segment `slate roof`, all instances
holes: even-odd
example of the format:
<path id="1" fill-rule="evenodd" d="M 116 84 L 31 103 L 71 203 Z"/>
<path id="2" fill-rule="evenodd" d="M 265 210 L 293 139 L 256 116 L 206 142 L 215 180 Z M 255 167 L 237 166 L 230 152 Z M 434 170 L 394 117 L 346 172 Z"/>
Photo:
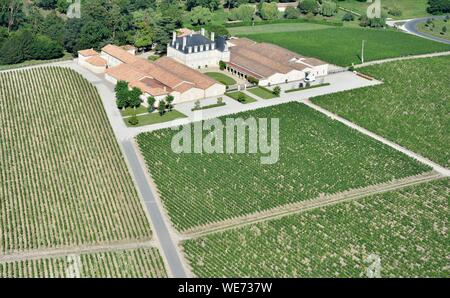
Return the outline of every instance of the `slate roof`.
<path id="1" fill-rule="evenodd" d="M 209 50 L 212 50 L 211 44 L 215 44 L 215 49 L 224 52 L 226 45 L 226 38 L 223 36 L 219 36 L 215 38 L 215 41 L 213 41 L 207 37 L 199 33 L 193 33 L 193 34 L 181 36 L 178 36 L 175 41 L 175 46 L 171 41 L 170 46 L 176 49 L 176 43 L 180 44 L 178 50 L 183 53 L 188 54 L 188 48 L 192 46 L 192 53 L 195 46 L 205 45 L 210 44 Z M 186 38 L 186 46 L 183 51 L 183 39 Z M 205 48 L 202 49 L 205 51 Z"/>

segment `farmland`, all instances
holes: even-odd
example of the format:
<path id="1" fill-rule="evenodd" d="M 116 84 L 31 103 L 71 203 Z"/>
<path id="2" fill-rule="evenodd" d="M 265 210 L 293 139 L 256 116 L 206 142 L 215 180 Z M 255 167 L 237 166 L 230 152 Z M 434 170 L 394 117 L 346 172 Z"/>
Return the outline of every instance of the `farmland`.
<path id="1" fill-rule="evenodd" d="M 295 202 L 310 200 L 325 195 L 414 175 L 430 170 L 406 156 L 319 113 L 299 103 L 291 103 L 233 115 L 237 118 L 280 118 L 280 154 L 278 163 L 271 165 L 261 165 L 260 154 L 176 154 L 171 149 L 171 141 L 176 131 L 168 129 L 138 135 L 137 140 L 152 176 L 157 186 L 162 200 L 175 227 L 181 231 L 191 230 L 207 224 L 270 209 Z"/>
<path id="2" fill-rule="evenodd" d="M 99 244 L 114 241 L 128 241 L 151 238 L 151 230 L 145 213 L 118 145 L 108 121 L 96 89 L 78 74 L 72 70 L 54 67 L 0 73 L 0 252 L 5 253 L 46 248 Z"/>
<path id="3" fill-rule="evenodd" d="M 433 21 L 432 26 L 431 24 L 427 26 L 426 22 L 419 23 L 416 28 L 423 33 L 433 35 L 433 36 L 445 39 L 450 40 L 450 23 L 448 20 L 447 22 L 442 19 L 437 19 Z M 447 28 L 445 32 L 443 32 L 443 27 Z"/>
<path id="4" fill-rule="evenodd" d="M 314 57 L 318 58 L 330 63 L 343 66 L 348 66 L 353 63 L 358 64 L 362 62 L 360 57 L 362 40 L 366 40 L 365 49 L 365 62 L 369 61 L 410 55 L 430 53 L 450 50 L 450 45 L 442 44 L 404 33 L 388 30 L 383 30 L 352 28 L 329 28 L 329 29 L 279 33 L 249 34 L 242 35 L 260 42 L 268 42 L 276 44 L 302 55 Z"/>
<path id="5" fill-rule="evenodd" d="M 381 277 L 449 277 L 448 258 L 448 200 L 450 193 L 450 180 L 446 179 L 430 182 L 387 193 L 379 194 L 353 201 L 320 208 L 298 214 L 209 235 L 200 238 L 184 241 L 183 246 L 194 273 L 200 277 L 353 277 L 366 276 L 366 270 L 373 261 L 367 258 L 372 255 L 381 258 Z"/>
<path id="6" fill-rule="evenodd" d="M 30 277 L 38 278 L 51 277 L 57 278 L 68 277 L 95 278 L 146 278 L 167 277 L 163 262 L 161 256 L 156 248 L 140 248 L 131 250 L 84 254 L 64 257 L 34 259 L 4 263 L 0 263 L 0 278 L 9 278 L 13 277 L 17 278 Z"/>
<path id="7" fill-rule="evenodd" d="M 319 97 L 311 101 L 365 128 L 389 139 L 446 167 L 450 167 L 450 153 L 448 149 L 450 142 L 450 123 L 448 117 L 450 109 L 450 94 L 448 89 L 450 61 L 450 57 L 439 57 L 435 58 L 419 59 L 391 63 L 363 68 L 359 70 L 384 81 L 383 85 Z"/>
<path id="8" fill-rule="evenodd" d="M 252 26 L 232 27 L 228 29 L 232 35 L 240 35 L 268 33 L 288 32 L 299 31 L 321 30 L 322 29 L 330 28 L 333 26 L 318 24 L 308 23 L 302 22 L 304 23 L 288 23 L 272 24 Z"/>

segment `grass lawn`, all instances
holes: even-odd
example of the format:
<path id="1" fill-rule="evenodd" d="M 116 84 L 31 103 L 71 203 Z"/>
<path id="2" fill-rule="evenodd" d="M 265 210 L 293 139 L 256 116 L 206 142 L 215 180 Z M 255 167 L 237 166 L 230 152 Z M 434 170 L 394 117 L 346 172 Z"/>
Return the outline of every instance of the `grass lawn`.
<path id="1" fill-rule="evenodd" d="M 235 80 L 229 76 L 226 75 L 222 73 L 216 72 L 206 72 L 204 74 L 217 81 L 227 86 L 235 85 L 237 83 L 236 80 Z"/>
<path id="2" fill-rule="evenodd" d="M 231 34 L 236 36 L 241 35 L 255 34 L 284 32 L 299 31 L 319 30 L 321 29 L 332 28 L 332 26 L 324 25 L 320 24 L 306 23 L 281 23 L 277 24 L 272 24 L 252 26 L 232 27 L 228 29 Z"/>
<path id="3" fill-rule="evenodd" d="M 247 36 L 255 41 L 264 42 L 271 42 L 303 55 L 308 56 L 315 57 L 331 63 L 343 66 L 348 66 L 353 63 L 357 64 L 361 63 L 360 55 L 362 40 L 366 40 L 365 53 L 365 61 L 369 61 L 387 58 L 444 51 L 450 50 L 450 46 L 432 41 L 408 34 L 389 30 L 384 30 L 352 28 L 332 28 L 328 29 L 280 33 L 254 34 Z"/>
<path id="4" fill-rule="evenodd" d="M 328 95 L 312 99 L 313 102 L 367 129 L 385 137 L 446 167 L 450 167 L 450 123 L 449 119 L 450 105 L 450 94 L 449 90 L 450 74 L 450 57 L 441 57 L 394 62 L 358 69 L 362 72 L 384 81 L 383 85 Z"/>
<path id="5" fill-rule="evenodd" d="M 314 199 L 320 196 L 389 181 L 394 179 L 418 174 L 431 169 L 389 147 L 317 112 L 300 103 L 289 103 L 281 105 L 244 112 L 231 116 L 220 117 L 224 122 L 226 118 L 278 118 L 280 122 L 279 139 L 280 149 L 278 162 L 271 165 L 262 165 L 260 158 L 269 154 L 231 154 L 214 153 L 210 154 L 176 154 L 171 149 L 172 138 L 178 131 L 166 129 L 138 135 L 137 140 L 151 174 L 157 186 L 162 200 L 175 227 L 182 232 L 202 225 L 270 209 L 292 203 Z M 205 136 L 209 133 L 204 131 Z"/>
<path id="6" fill-rule="evenodd" d="M 122 116 L 124 117 L 131 116 L 135 113 L 137 115 L 148 112 L 147 111 L 147 107 L 146 107 L 142 105 L 135 109 L 133 108 L 126 108 L 126 109 L 121 111 Z"/>
<path id="7" fill-rule="evenodd" d="M 450 40 L 450 21 L 445 22 L 444 20 L 434 20 L 433 23 L 434 23 L 434 27 L 429 26 L 427 27 L 425 22 L 418 24 L 417 29 L 422 32 L 431 35 L 441 38 L 445 39 Z M 447 31 L 443 34 L 441 34 L 443 26 L 447 27 Z"/>
<path id="8" fill-rule="evenodd" d="M 430 182 L 398 190 L 363 198 L 357 200 L 319 208 L 305 212 L 209 235 L 195 239 L 184 241 L 182 245 L 194 274 L 200 277 L 366 277 L 368 263 L 367 258 L 372 254 L 378 255 L 381 260 L 381 277 L 448 277 L 448 195 L 450 191 L 450 179 L 444 179 Z"/>
<path id="9" fill-rule="evenodd" d="M 247 91 L 263 99 L 270 99 L 278 97 L 275 95 L 269 90 L 265 88 L 261 87 L 254 87 L 256 88 L 251 88 L 247 89 Z"/>
<path id="10" fill-rule="evenodd" d="M 163 116 L 160 116 L 160 115 L 157 111 L 150 114 L 150 113 L 145 115 L 137 116 L 138 121 L 140 122 L 138 124 L 133 126 L 129 124 L 128 120 L 130 119 L 128 118 L 124 118 L 124 120 L 127 126 L 132 127 L 142 126 L 170 121 L 181 118 L 183 118 L 188 117 L 175 109 L 170 112 L 166 112 Z"/>
<path id="11" fill-rule="evenodd" d="M 382 9 L 388 17 L 395 19 L 405 19 L 421 17 L 427 16 L 428 14 L 426 10 L 428 0 L 381 0 Z M 365 14 L 370 3 L 366 1 L 361 2 L 356 0 L 346 0 L 344 1 L 339 1 L 338 5 L 345 8 L 350 9 L 361 14 Z M 394 7 L 399 8 L 402 12 L 402 16 L 393 16 L 387 14 L 388 10 Z"/>
<path id="12" fill-rule="evenodd" d="M 245 97 L 245 101 L 241 102 L 242 104 L 246 104 L 254 102 L 258 101 L 257 100 L 244 93 L 239 91 L 237 91 L 233 92 L 225 93 L 225 95 L 233 99 L 238 100 L 238 98 L 239 94 L 243 94 Z"/>

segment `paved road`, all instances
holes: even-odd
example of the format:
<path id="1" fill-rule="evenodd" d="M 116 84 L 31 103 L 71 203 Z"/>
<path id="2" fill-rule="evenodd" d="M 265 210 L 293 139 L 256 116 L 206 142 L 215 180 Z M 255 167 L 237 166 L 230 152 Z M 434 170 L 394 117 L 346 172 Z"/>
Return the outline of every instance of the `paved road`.
<path id="1" fill-rule="evenodd" d="M 143 169 L 142 168 L 134 147 L 132 141 L 128 140 L 124 140 L 122 143 L 125 155 L 128 161 L 139 190 L 143 198 L 152 222 L 152 226 L 156 233 L 162 249 L 174 278 L 183 278 L 187 277 L 175 244 L 171 238 L 170 233 L 164 219 L 161 211 L 155 199 L 151 189 L 148 183 Z"/>
<path id="2" fill-rule="evenodd" d="M 417 30 L 417 25 L 420 23 L 425 21 L 430 18 L 435 19 L 441 19 L 445 17 L 446 16 L 432 16 L 434 17 L 429 17 L 421 18 L 410 20 L 404 24 L 403 28 L 408 32 L 415 35 L 428 39 L 443 43 L 450 44 L 450 40 L 445 39 L 430 35 L 421 32 Z"/>

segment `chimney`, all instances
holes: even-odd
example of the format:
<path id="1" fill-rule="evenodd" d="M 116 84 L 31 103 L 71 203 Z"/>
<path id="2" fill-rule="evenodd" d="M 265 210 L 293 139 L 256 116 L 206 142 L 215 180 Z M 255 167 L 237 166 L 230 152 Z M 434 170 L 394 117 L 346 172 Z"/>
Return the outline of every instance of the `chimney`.
<path id="1" fill-rule="evenodd" d="M 186 46 L 187 42 L 187 38 L 185 35 L 183 38 L 183 44 L 182 49 L 184 50 Z"/>
<path id="2" fill-rule="evenodd" d="M 201 35 L 204 36 L 205 36 L 205 28 L 201 28 Z"/>
<path id="3" fill-rule="evenodd" d="M 215 41 L 215 33 L 213 32 L 211 32 L 211 40 L 214 41 Z"/>
<path id="4" fill-rule="evenodd" d="M 174 32 L 173 30 L 172 41 L 172 45 L 174 45 L 176 40 L 177 35 L 175 30 Z"/>

